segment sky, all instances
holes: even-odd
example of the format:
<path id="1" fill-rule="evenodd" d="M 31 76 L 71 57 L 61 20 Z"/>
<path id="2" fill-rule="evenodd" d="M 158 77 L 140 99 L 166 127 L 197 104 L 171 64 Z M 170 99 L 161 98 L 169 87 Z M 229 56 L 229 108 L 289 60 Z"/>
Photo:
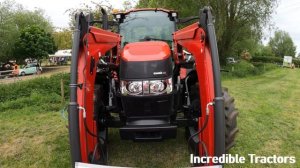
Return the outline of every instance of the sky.
<path id="1" fill-rule="evenodd" d="M 275 24 L 275 25 L 279 30 L 283 30 L 289 33 L 294 43 L 297 47 L 297 56 L 300 51 L 300 0 L 281 0 L 279 3 L 277 8 L 273 15 L 273 20 L 272 20 Z M 269 32 L 269 36 L 273 36 L 273 32 Z"/>
<path id="2" fill-rule="evenodd" d="M 300 0 L 280 0 L 278 6 L 273 14 L 272 22 L 274 23 L 275 27 L 281 30 L 287 31 L 293 39 L 294 43 L 297 47 L 297 53 L 300 53 Z M 67 9 L 80 7 L 81 4 L 86 3 L 90 4 L 91 0 L 16 0 L 16 2 L 22 4 L 26 8 L 32 10 L 36 8 L 41 8 L 45 10 L 45 14 L 50 17 L 50 21 L 51 20 L 55 27 L 68 27 L 69 20 L 69 16 L 66 12 Z M 124 0 L 107 0 L 111 4 L 117 9 L 121 9 L 123 4 Z M 266 40 L 263 41 L 266 43 L 271 35 L 272 37 L 274 32 L 266 31 Z M 94 2 L 101 1 L 99 0 L 94 0 Z"/>

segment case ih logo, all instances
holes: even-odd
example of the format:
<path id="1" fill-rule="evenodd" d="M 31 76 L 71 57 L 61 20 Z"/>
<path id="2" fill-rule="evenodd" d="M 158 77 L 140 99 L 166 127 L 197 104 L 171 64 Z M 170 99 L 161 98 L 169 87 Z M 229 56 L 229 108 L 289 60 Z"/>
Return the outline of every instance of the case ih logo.
<path id="1" fill-rule="evenodd" d="M 166 72 L 153 72 L 153 75 L 166 75 Z"/>

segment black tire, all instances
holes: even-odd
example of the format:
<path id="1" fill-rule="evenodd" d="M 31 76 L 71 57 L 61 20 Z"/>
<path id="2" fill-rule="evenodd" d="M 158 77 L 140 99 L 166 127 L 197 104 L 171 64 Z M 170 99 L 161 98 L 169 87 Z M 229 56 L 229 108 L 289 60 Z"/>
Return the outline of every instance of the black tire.
<path id="1" fill-rule="evenodd" d="M 101 144 L 100 148 L 101 146 L 101 148 L 99 152 L 100 152 L 101 156 L 99 162 L 100 165 L 107 165 L 108 161 L 108 128 L 106 128 L 104 133 L 104 137 L 103 135 L 102 137 L 104 141 L 105 142 L 101 142 L 101 141 L 100 139 Z"/>
<path id="2" fill-rule="evenodd" d="M 224 104 L 225 122 L 225 152 L 228 153 L 231 148 L 235 145 L 235 138 L 239 130 L 237 126 L 237 117 L 239 113 L 238 109 L 235 106 L 234 102 L 234 98 L 229 95 L 228 90 L 227 88 L 222 88 L 224 100 Z M 191 105 L 191 108 L 195 110 L 192 111 L 199 111 L 200 109 L 199 102 L 200 100 L 198 92 L 199 87 L 198 83 L 195 83 L 195 84 L 191 86 L 190 95 L 192 107 Z M 185 131 L 185 137 L 188 139 L 191 135 L 191 134 L 186 126 Z"/>
<path id="3" fill-rule="evenodd" d="M 102 138 L 98 140 L 97 148 L 95 152 L 96 152 L 96 156 L 91 155 L 91 157 L 90 159 L 92 164 L 107 165 L 108 161 L 108 150 L 107 143 L 108 133 L 108 129 L 103 130 L 105 131 L 100 131 L 98 135 L 99 136 Z"/>
<path id="4" fill-rule="evenodd" d="M 21 76 L 25 76 L 26 75 L 25 72 L 21 72 Z"/>
<path id="5" fill-rule="evenodd" d="M 235 145 L 235 138 L 239 130 L 237 126 L 237 117 L 239 113 L 238 109 L 235 108 L 234 99 L 234 98 L 229 95 L 228 90 L 227 88 L 223 88 L 224 105 L 225 119 L 225 126 L 226 124 L 225 133 L 225 152 L 228 153 L 231 148 Z"/>
<path id="6" fill-rule="evenodd" d="M 108 127 L 98 122 L 105 120 L 106 116 L 105 107 L 103 100 L 103 86 L 99 85 L 95 85 L 94 96 L 94 111 L 95 109 L 94 115 L 96 119 L 97 117 L 98 136 L 98 143 L 99 143 L 97 151 L 100 158 L 98 158 L 93 162 L 92 163 L 104 165 L 106 165 L 108 161 L 108 151 L 107 147 L 108 135 Z"/>

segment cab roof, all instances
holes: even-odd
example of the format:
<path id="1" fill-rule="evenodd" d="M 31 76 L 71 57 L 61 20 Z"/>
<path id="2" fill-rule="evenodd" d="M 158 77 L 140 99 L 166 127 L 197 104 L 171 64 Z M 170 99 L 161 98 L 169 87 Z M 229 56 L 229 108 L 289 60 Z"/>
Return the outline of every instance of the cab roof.
<path id="1" fill-rule="evenodd" d="M 139 8 L 135 9 L 132 9 L 128 11 L 121 12 L 117 12 L 113 14 L 115 15 L 119 14 L 123 15 L 126 15 L 132 12 L 145 11 L 162 11 L 168 13 L 178 13 L 174 10 L 169 10 L 161 8 Z"/>

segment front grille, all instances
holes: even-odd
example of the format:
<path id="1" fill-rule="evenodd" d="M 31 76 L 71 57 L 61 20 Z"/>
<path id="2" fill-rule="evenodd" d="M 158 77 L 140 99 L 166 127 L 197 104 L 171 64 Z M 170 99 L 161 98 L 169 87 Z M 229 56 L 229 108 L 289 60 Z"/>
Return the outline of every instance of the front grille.
<path id="1" fill-rule="evenodd" d="M 170 95 L 149 96 L 141 97 L 127 96 L 123 96 L 122 98 L 122 102 L 126 116 L 129 118 L 144 117 L 154 117 L 165 116 L 167 117 L 173 114 L 173 94 L 168 94 Z"/>

